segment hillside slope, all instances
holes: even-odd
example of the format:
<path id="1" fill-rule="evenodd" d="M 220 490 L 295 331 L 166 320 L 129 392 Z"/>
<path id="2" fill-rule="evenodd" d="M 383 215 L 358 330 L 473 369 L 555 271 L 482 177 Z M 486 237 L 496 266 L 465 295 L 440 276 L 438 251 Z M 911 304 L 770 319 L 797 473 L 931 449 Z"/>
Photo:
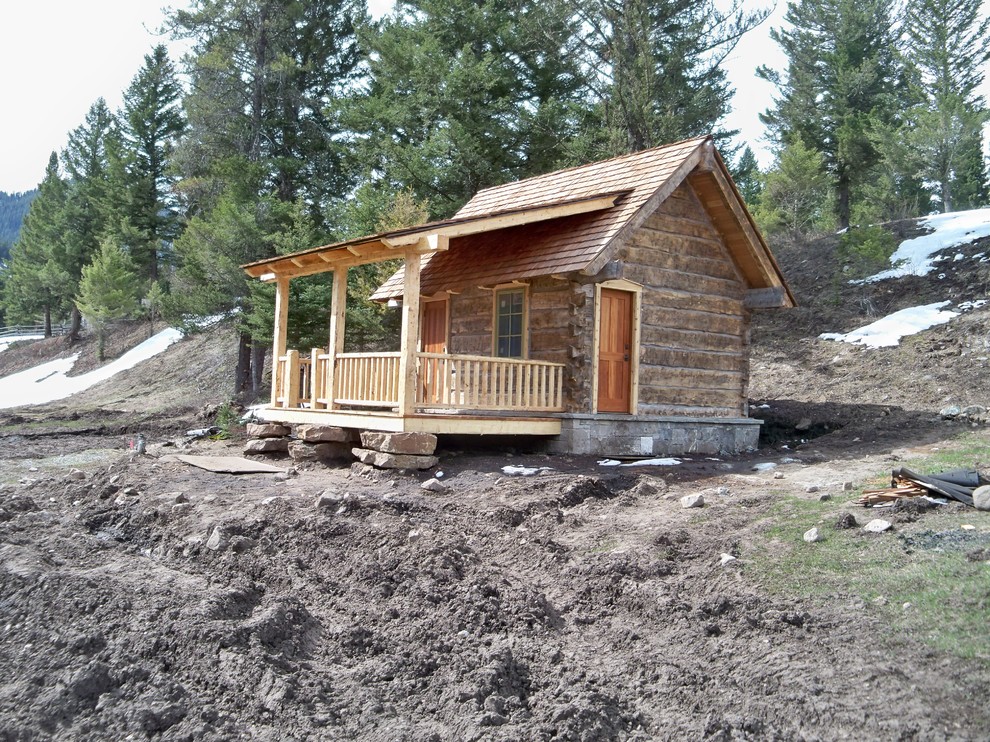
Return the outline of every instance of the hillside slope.
<path id="1" fill-rule="evenodd" d="M 755 313 L 750 398 L 855 405 L 887 405 L 934 413 L 947 406 L 989 405 L 990 373 L 990 305 L 962 310 L 958 306 L 987 299 L 990 284 L 989 237 L 939 251 L 936 270 L 924 276 L 911 275 L 864 283 L 850 282 L 837 255 L 839 237 L 829 236 L 806 244 L 782 243 L 773 247 L 800 306 L 794 310 Z M 904 338 L 897 346 L 874 348 L 819 338 L 822 333 L 847 332 L 903 309 L 947 301 L 960 315 L 946 323 Z M 916 220 L 886 226 L 901 238 L 916 236 L 927 231 Z"/>

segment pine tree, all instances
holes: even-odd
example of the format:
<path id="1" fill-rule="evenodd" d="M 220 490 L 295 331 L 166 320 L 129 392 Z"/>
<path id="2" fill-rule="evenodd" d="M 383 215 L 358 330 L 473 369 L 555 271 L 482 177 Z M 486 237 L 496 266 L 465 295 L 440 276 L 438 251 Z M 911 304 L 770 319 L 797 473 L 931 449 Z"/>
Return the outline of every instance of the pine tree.
<path id="1" fill-rule="evenodd" d="M 97 359 L 103 361 L 104 357 L 106 329 L 109 323 L 125 318 L 137 312 L 139 305 L 137 297 L 140 285 L 133 262 L 117 243 L 105 239 L 91 263 L 84 267 L 79 285 L 79 294 L 75 301 L 76 306 L 97 333 Z"/>
<path id="2" fill-rule="evenodd" d="M 178 231 L 179 223 L 173 176 L 169 169 L 170 159 L 177 139 L 185 125 L 180 106 L 181 91 L 175 70 L 163 45 L 157 45 L 150 55 L 145 55 L 143 65 L 124 94 L 122 131 L 125 147 L 125 170 L 127 203 L 123 206 L 124 216 L 134 232 L 129 244 L 131 254 L 148 280 L 155 281 L 159 275 L 159 263 L 168 253 Z"/>
<path id="3" fill-rule="evenodd" d="M 61 244 L 62 250 L 55 262 L 71 277 L 73 284 L 70 296 L 74 294 L 84 266 L 88 264 L 99 249 L 100 243 L 114 225 L 114 214 L 119 205 L 119 198 L 114 198 L 115 189 L 119 192 L 119 184 L 111 180 L 111 159 L 120 153 L 120 143 L 118 122 L 101 97 L 90 109 L 81 125 L 71 133 L 62 158 L 68 177 L 68 187 L 65 210 L 65 237 Z M 75 340 L 80 329 L 80 317 L 77 306 L 72 304 L 70 338 Z"/>
<path id="4" fill-rule="evenodd" d="M 822 154 L 816 150 L 805 145 L 800 136 L 795 136 L 779 154 L 777 163 L 764 177 L 762 197 L 754 217 L 767 232 L 782 232 L 796 238 L 830 227 L 830 217 L 831 185 Z"/>
<path id="5" fill-rule="evenodd" d="M 712 0 L 587 0 L 580 4 L 585 46 L 590 53 L 586 65 L 592 72 L 590 80 L 598 106 L 590 122 L 595 128 L 591 137 L 592 147 L 583 159 L 638 150 L 712 132 L 724 144 L 735 133 L 721 129 L 724 118 L 729 112 L 732 92 L 722 63 L 744 33 L 764 20 L 769 11 L 745 12 L 737 1 L 726 8 Z"/>
<path id="6" fill-rule="evenodd" d="M 770 33 L 789 58 L 786 75 L 762 66 L 757 74 L 778 86 L 780 94 L 773 108 L 760 116 L 781 149 L 799 135 L 804 145 L 821 153 L 831 178 L 837 199 L 835 210 L 840 226 L 848 227 L 856 188 L 869 181 L 871 171 L 880 161 L 874 132 L 892 128 L 906 96 L 905 81 L 898 51 L 893 0 L 798 0 L 787 5 L 786 26 Z"/>
<path id="7" fill-rule="evenodd" d="M 359 93 L 341 102 L 337 109 L 341 126 L 352 132 L 355 170 L 389 194 L 411 188 L 417 199 L 429 201 L 435 217 L 447 217 L 482 188 L 550 170 L 562 164 L 566 144 L 577 133 L 582 85 L 572 4 L 559 0 L 538 3 L 531 0 L 403 0 L 378 29 L 367 29 L 363 35 L 368 54 L 369 81 Z"/>
<path id="8" fill-rule="evenodd" d="M 184 300 L 186 311 L 211 313 L 237 307 L 243 320 L 240 355 L 234 393 L 253 393 L 259 386 L 265 350 L 271 344 L 271 335 L 258 329 L 265 326 L 271 300 L 256 303 L 258 286 L 251 288 L 237 265 L 275 255 L 280 245 L 296 240 L 300 217 L 306 221 L 305 234 L 319 234 L 323 207 L 331 194 L 341 198 L 350 186 L 341 163 L 341 145 L 325 112 L 328 102 L 339 96 L 355 76 L 359 58 L 353 26 L 367 18 L 364 0 L 196 0 L 190 9 L 177 11 L 172 18 L 173 35 L 192 41 L 187 70 L 193 85 L 183 104 L 188 114 L 188 131 L 174 156 L 181 177 L 179 187 L 195 216 L 175 244 L 179 266 L 171 296 Z"/>
<path id="9" fill-rule="evenodd" d="M 957 208 L 969 208 L 987 203 L 987 171 L 982 152 L 982 127 L 990 118 L 985 102 L 978 92 L 983 81 L 985 64 L 990 58 L 990 18 L 981 16 L 982 0 L 913 0 L 909 4 L 905 24 L 909 60 L 916 73 L 918 96 L 922 101 L 909 112 L 913 123 L 908 140 L 916 152 L 923 176 L 936 184 L 935 194 L 943 211 L 947 212 Z"/>
<path id="10" fill-rule="evenodd" d="M 756 157 L 751 147 L 747 145 L 744 149 L 733 171 L 733 179 L 746 205 L 752 210 L 758 206 L 763 189 L 762 176 Z"/>
<path id="11" fill-rule="evenodd" d="M 60 175 L 58 155 L 52 152 L 37 196 L 32 203 L 21 230 L 19 238 L 12 249 L 9 272 L 4 289 L 4 300 L 9 318 L 34 321 L 39 313 L 43 314 L 46 338 L 51 336 L 53 315 L 61 315 L 68 307 L 74 288 L 72 278 L 60 262 L 64 254 L 64 243 L 66 239 L 65 216 L 67 185 Z"/>

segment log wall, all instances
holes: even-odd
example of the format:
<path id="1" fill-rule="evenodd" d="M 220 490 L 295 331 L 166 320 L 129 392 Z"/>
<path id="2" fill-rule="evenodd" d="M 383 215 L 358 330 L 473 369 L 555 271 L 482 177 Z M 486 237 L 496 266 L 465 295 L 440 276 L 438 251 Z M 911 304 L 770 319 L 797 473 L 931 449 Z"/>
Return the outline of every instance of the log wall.
<path id="1" fill-rule="evenodd" d="M 747 397 L 750 316 L 744 305 L 746 287 L 720 236 L 694 192 L 684 184 L 620 247 L 616 256 L 622 262 L 624 278 L 643 285 L 639 379 L 639 414 L 735 417 L 747 415 Z"/>
<path id="2" fill-rule="evenodd" d="M 590 345 L 586 348 L 584 344 L 592 329 L 592 292 L 590 287 L 548 277 L 531 280 L 527 288 L 527 339 L 530 359 L 567 364 L 564 382 L 564 403 L 566 412 L 587 411 L 587 391 L 590 387 L 592 367 Z M 450 352 L 456 354 L 492 355 L 493 341 L 493 289 L 473 287 L 450 297 Z"/>
<path id="3" fill-rule="evenodd" d="M 710 217 L 687 183 L 674 192 L 617 251 L 615 257 L 621 264 L 621 277 L 642 285 L 641 330 L 638 415 L 744 417 L 747 413 L 747 396 L 750 316 L 744 305 L 746 287 Z M 564 382 L 565 411 L 585 414 L 592 411 L 594 310 L 594 286 L 586 280 L 567 281 L 546 277 L 528 283 L 528 358 L 568 364 Z M 450 297 L 450 353 L 491 355 L 493 333 L 493 290 L 474 286 Z"/>

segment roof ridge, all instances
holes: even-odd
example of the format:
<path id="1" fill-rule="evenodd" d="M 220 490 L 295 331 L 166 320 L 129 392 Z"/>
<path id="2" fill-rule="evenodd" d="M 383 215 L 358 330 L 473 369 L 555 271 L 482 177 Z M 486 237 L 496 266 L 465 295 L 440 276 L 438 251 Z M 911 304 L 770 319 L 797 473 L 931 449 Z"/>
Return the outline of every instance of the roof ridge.
<path id="1" fill-rule="evenodd" d="M 474 201 L 477 197 L 490 191 L 508 186 L 521 184 L 549 176 L 565 173 L 579 169 L 586 168 L 611 162 L 640 156 L 661 150 L 672 149 L 690 142 L 700 142 L 713 139 L 712 134 L 708 134 L 688 138 L 670 143 L 623 154 L 604 159 L 558 169 L 497 185 L 487 187 L 477 191 L 467 203 Z"/>

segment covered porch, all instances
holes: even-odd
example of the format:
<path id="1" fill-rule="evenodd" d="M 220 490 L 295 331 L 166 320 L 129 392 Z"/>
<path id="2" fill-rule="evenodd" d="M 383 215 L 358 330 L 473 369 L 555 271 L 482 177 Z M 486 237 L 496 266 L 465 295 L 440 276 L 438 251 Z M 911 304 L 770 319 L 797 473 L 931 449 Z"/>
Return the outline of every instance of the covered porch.
<path id="1" fill-rule="evenodd" d="M 251 276 L 275 284 L 275 307 L 271 404 L 261 412 L 267 420 L 394 432 L 556 435 L 562 430 L 558 413 L 564 412 L 564 364 L 536 360 L 429 352 L 420 350 L 421 264 L 428 255 L 447 250 L 453 237 L 605 208 L 614 203 L 615 195 L 574 200 L 551 208 L 522 210 L 490 216 L 447 221 L 332 245 L 245 265 L 244 270 Z M 344 352 L 347 273 L 349 268 L 399 258 L 404 260 L 400 346 L 396 352 Z M 333 274 L 327 346 L 318 348 L 296 349 L 287 347 L 289 284 L 293 278 L 329 272 Z"/>

